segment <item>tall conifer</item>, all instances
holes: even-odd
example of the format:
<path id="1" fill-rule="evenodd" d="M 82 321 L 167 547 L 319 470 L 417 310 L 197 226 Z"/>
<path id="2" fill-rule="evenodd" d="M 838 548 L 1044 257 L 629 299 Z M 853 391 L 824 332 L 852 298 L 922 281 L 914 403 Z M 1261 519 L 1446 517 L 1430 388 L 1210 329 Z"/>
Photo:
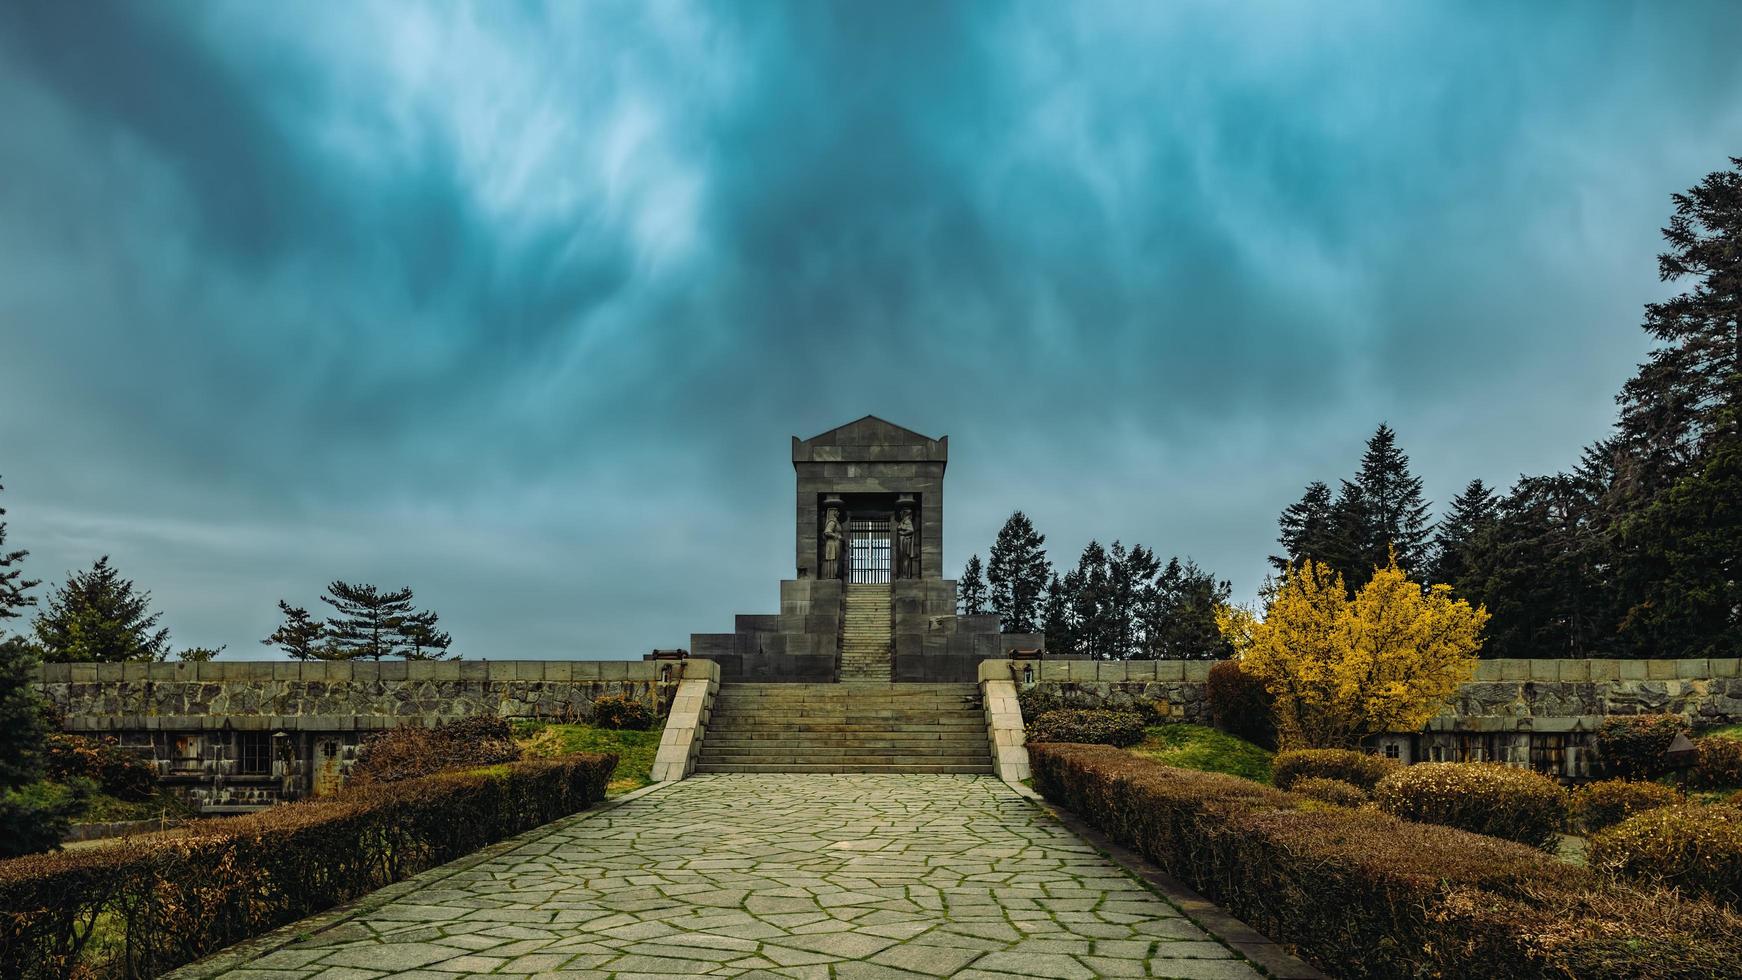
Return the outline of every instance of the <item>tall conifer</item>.
<path id="1" fill-rule="evenodd" d="M 991 609 L 1000 616 L 1003 631 L 1014 633 L 1033 633 L 1038 631 L 1041 602 L 1052 571 L 1044 550 L 1045 537 L 1036 531 L 1031 521 L 1020 511 L 1015 511 L 1002 527 L 990 552 L 987 571 Z"/>

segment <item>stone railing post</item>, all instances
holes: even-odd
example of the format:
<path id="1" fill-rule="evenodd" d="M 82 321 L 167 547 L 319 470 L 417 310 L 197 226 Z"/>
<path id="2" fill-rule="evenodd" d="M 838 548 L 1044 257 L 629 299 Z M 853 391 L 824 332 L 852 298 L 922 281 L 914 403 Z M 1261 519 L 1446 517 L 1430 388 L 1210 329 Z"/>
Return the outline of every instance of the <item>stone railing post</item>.
<path id="1" fill-rule="evenodd" d="M 1006 782 L 1018 782 L 1030 776 L 1029 758 L 1025 745 L 1024 724 L 1019 705 L 1014 662 L 1007 660 L 982 660 L 979 666 L 979 678 L 993 763 L 998 776 Z"/>
<path id="2" fill-rule="evenodd" d="M 651 772 L 651 779 L 656 782 L 676 781 L 687 777 L 693 771 L 696 759 L 700 752 L 712 705 L 719 686 L 720 666 L 710 660 L 692 658 L 683 662 L 683 672 L 667 718 Z"/>

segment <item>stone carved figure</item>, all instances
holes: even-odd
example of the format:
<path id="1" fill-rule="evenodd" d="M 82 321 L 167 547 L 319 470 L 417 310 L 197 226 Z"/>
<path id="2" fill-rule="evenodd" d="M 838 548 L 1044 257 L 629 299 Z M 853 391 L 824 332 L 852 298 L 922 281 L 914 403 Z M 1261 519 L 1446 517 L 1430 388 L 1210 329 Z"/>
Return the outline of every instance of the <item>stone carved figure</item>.
<path id="1" fill-rule="evenodd" d="M 837 579 L 841 577 L 841 554 L 844 537 L 840 522 L 838 509 L 831 507 L 826 511 L 822 532 L 823 546 L 821 579 Z"/>
<path id="2" fill-rule="evenodd" d="M 914 513 L 911 507 L 905 507 L 900 511 L 896 525 L 898 566 L 899 577 L 906 579 L 920 578 L 920 567 L 919 544 L 914 518 Z"/>

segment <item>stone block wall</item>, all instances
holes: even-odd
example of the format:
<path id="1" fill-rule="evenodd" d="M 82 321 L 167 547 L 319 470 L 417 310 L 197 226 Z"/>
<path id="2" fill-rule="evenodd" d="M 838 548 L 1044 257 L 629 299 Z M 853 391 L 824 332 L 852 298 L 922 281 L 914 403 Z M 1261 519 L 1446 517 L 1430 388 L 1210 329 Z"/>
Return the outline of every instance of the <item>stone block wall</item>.
<path id="1" fill-rule="evenodd" d="M 588 719 L 595 698 L 611 694 L 641 700 L 663 718 L 687 669 L 684 663 L 646 661 L 244 662 L 190 664 L 51 664 L 41 667 L 40 690 L 66 716 L 68 730 L 113 735 L 122 745 L 152 757 L 163 783 L 213 813 L 247 809 L 337 788 L 369 732 L 406 725 L 429 725 L 472 716 L 570 721 Z"/>
<path id="2" fill-rule="evenodd" d="M 681 675 L 683 665 L 648 661 L 502 661 L 240 662 L 227 663 L 47 664 L 41 668 L 41 693 L 66 715 L 69 729 L 77 731 L 198 730 L 227 726 L 236 730 L 336 731 L 369 730 L 476 716 L 585 720 L 595 697 L 618 694 L 643 701 L 662 714 Z"/>
<path id="3" fill-rule="evenodd" d="M 1655 713 L 1678 713 L 1697 723 L 1725 724 L 1742 722 L 1742 676 L 1738 659 L 1602 660 L 1505 659 L 1480 661 L 1474 679 L 1464 685 L 1448 709 L 1428 726 L 1434 730 L 1481 731 L 1521 730 L 1550 731 L 1589 730 L 1607 716 Z M 1020 688 L 1040 684 L 1073 705 L 1126 709 L 1153 706 L 1162 716 L 1190 722 L 1208 723 L 1202 693 L 1212 661 L 1104 661 L 1049 659 L 1033 664 L 1034 680 L 1023 683 L 1023 663 L 1007 663 Z"/>

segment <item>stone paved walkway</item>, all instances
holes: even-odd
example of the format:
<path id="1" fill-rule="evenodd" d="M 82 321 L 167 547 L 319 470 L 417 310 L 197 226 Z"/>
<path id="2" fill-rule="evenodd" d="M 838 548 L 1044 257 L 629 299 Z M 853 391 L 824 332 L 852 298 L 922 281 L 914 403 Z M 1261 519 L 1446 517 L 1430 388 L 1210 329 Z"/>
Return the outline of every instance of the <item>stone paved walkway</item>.
<path id="1" fill-rule="evenodd" d="M 222 975 L 230 980 L 368 980 L 385 976 L 439 980 L 475 975 L 569 978 L 708 976 L 820 978 L 935 977 L 1109 977 L 1256 978 L 1259 972 L 996 778 L 967 776 L 791 775 L 714 775 L 691 778 L 605 812 L 560 822 L 525 845 L 428 884 Z"/>

